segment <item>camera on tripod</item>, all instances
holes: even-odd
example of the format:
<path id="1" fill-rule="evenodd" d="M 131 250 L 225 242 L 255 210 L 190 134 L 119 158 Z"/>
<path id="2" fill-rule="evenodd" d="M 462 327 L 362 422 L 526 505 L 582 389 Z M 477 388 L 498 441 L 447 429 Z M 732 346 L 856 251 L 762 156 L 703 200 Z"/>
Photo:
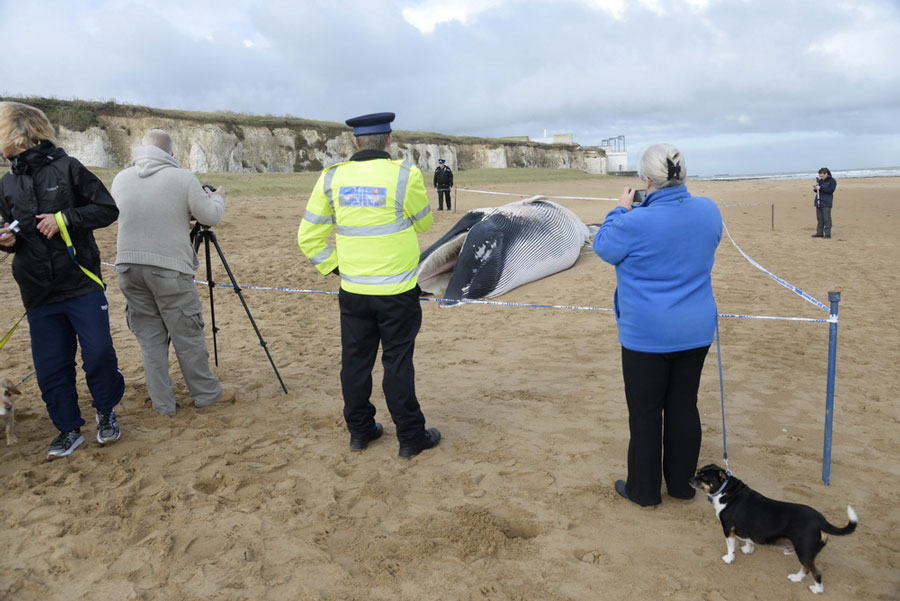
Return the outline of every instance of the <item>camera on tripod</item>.
<path id="1" fill-rule="evenodd" d="M 192 215 L 191 215 L 189 220 L 194 222 L 189 235 L 192 246 L 193 245 L 197 235 L 197 233 L 201 228 L 210 229 L 211 226 L 202 223 L 198 220 Z M 207 184 L 202 184 L 202 190 L 209 192 L 214 192 L 218 189 L 211 185 Z"/>

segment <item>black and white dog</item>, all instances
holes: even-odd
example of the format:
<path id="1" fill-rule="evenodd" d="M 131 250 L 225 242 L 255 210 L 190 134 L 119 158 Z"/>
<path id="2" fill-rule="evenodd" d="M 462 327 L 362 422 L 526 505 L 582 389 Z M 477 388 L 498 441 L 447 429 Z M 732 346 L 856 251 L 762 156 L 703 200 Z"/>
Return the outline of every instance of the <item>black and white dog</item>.
<path id="1" fill-rule="evenodd" d="M 849 522 L 847 526 L 839 528 L 831 524 L 817 511 L 809 506 L 770 499 L 753 490 L 722 468 L 711 464 L 699 469 L 690 481 L 691 486 L 705 493 L 714 507 L 725 534 L 728 553 L 722 558 L 728 565 L 735 561 L 736 537 L 743 541 L 741 551 L 746 554 L 754 552 L 754 544 L 775 545 L 783 547 L 786 555 L 795 551 L 802 567 L 798 572 L 787 577 L 794 582 L 800 582 L 811 572 L 816 582 L 808 588 L 814 593 L 824 593 L 821 574 L 814 565 L 814 559 L 827 542 L 822 537 L 822 532 L 837 535 L 846 535 L 854 532 L 858 523 L 857 514 L 851 506 L 847 507 Z"/>

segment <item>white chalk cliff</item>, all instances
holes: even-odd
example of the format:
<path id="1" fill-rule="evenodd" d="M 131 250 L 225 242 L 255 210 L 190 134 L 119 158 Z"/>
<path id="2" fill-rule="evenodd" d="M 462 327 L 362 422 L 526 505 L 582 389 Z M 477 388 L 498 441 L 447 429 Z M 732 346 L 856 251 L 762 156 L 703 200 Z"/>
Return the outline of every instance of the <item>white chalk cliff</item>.
<path id="1" fill-rule="evenodd" d="M 139 145 L 144 133 L 153 128 L 164 128 L 172 134 L 176 149 L 176 157 L 184 167 L 196 172 L 259 172 L 280 173 L 317 170 L 345 159 L 354 152 L 349 127 L 343 132 L 341 124 L 324 124 L 320 127 L 297 120 L 296 126 L 289 118 L 276 126 L 242 124 L 236 120 L 192 119 L 139 114 L 133 116 L 98 114 L 97 125 L 78 131 L 59 126 L 58 141 L 67 152 L 89 166 L 120 168 L 130 163 L 132 148 Z M 438 158 L 444 158 L 453 169 L 522 167 L 571 168 L 595 174 L 605 174 L 607 165 L 605 153 L 599 148 L 480 138 L 473 139 L 431 134 L 396 131 L 392 155 L 412 162 L 428 173 L 436 167 Z"/>

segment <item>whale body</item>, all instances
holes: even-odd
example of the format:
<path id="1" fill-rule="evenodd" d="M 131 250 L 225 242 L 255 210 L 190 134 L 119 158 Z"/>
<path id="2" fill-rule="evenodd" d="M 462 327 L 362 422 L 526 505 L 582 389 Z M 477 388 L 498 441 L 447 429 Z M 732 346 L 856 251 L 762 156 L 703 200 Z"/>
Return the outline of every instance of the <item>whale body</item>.
<path id="1" fill-rule="evenodd" d="M 524 284 L 567 269 L 575 263 L 584 245 L 590 241 L 590 229 L 570 210 L 540 195 L 497 207 L 468 211 L 452 228 L 420 255 L 418 282 L 422 290 L 445 299 L 441 304 L 447 306 L 459 304 L 459 300 L 496 297 Z"/>

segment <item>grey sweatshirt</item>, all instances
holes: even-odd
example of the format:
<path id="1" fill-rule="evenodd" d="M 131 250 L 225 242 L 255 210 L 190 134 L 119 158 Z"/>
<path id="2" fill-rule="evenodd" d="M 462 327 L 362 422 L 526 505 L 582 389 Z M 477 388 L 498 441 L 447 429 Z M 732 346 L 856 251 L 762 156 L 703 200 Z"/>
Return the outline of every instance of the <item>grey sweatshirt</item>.
<path id="1" fill-rule="evenodd" d="M 154 146 L 141 146 L 134 149 L 132 165 L 116 175 L 112 184 L 111 193 L 119 210 L 116 264 L 135 264 L 156 266 L 192 275 L 199 262 L 189 239 L 191 216 L 206 225 L 216 225 L 224 214 L 224 199 L 217 195 L 208 196 L 196 176 L 191 172 L 181 168 L 177 160 L 166 152 Z"/>

